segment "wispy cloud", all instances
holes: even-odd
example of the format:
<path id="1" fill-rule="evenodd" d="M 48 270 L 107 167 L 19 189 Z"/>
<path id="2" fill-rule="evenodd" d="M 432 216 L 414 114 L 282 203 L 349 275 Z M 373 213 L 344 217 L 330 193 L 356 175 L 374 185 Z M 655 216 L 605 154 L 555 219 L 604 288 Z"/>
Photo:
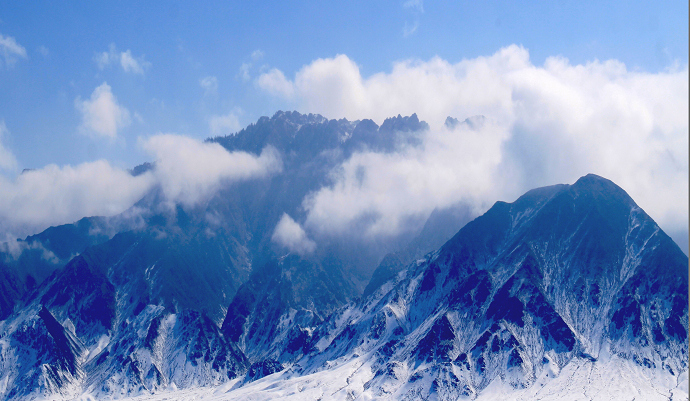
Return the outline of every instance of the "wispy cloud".
<path id="1" fill-rule="evenodd" d="M 3 169 L 12 171 L 17 169 L 18 164 L 16 159 L 13 153 L 3 145 L 3 140 L 10 134 L 7 128 L 4 120 L 0 120 L 0 168 Z"/>
<path id="2" fill-rule="evenodd" d="M 573 182 L 579 177 L 591 172 L 610 178 L 629 192 L 633 198 L 665 228 L 687 228 L 688 216 L 688 66 L 655 73 L 629 71 L 624 64 L 614 60 L 574 65 L 562 57 L 551 57 L 541 66 L 532 65 L 527 49 L 512 44 L 490 56 L 464 60 L 454 64 L 437 57 L 427 61 L 411 60 L 395 63 L 391 70 L 363 77 L 356 63 L 344 55 L 314 61 L 300 69 L 291 80 L 275 68 L 257 79 L 258 87 L 302 110 L 322 114 L 330 118 L 373 119 L 379 123 L 389 116 L 416 114 L 430 123 L 431 131 L 420 134 L 421 146 L 406 146 L 393 153 L 358 152 L 333 172 L 333 183 L 312 194 L 303 204 L 308 214 L 304 226 L 314 231 L 341 231 L 367 220 L 366 231 L 373 235 L 399 233 L 410 218 L 427 214 L 434 208 L 463 201 L 473 204 L 478 214 L 497 199 L 510 200 L 527 190 L 538 186 Z M 485 124 L 471 129 L 467 126 L 452 131 L 444 127 L 445 117 L 452 116 L 463 119 L 474 115 L 487 116 Z"/>
<path id="3" fill-rule="evenodd" d="M 44 58 L 46 58 L 48 57 L 50 53 L 49 49 L 45 46 L 42 45 L 38 47 L 37 50 Z"/>
<path id="4" fill-rule="evenodd" d="M 251 57 L 252 61 L 256 62 L 257 61 L 261 60 L 264 56 L 264 52 L 262 50 L 258 49 L 252 52 Z"/>
<path id="5" fill-rule="evenodd" d="M 123 52 L 119 52 L 114 44 L 111 44 L 108 51 L 98 53 L 94 56 L 94 60 L 99 68 L 102 70 L 114 63 L 119 64 L 125 73 L 131 73 L 143 75 L 146 69 L 151 68 L 151 63 L 145 60 L 144 56 L 134 57 L 129 49 Z"/>
<path id="6" fill-rule="evenodd" d="M 250 57 L 252 62 L 243 62 L 240 67 L 237 77 L 241 79 L 242 81 L 247 82 L 251 80 L 251 70 L 256 62 L 260 61 L 264 56 L 264 52 L 259 49 L 253 51 Z"/>
<path id="7" fill-rule="evenodd" d="M 129 111 L 118 103 L 116 97 L 112 94 L 111 87 L 105 82 L 96 88 L 89 99 L 83 100 L 79 97 L 75 100 L 75 106 L 82 116 L 82 122 L 79 128 L 80 132 L 90 136 L 99 137 L 116 138 L 119 130 L 130 125 L 131 120 Z"/>
<path id="8" fill-rule="evenodd" d="M 242 128 L 240 124 L 238 116 L 235 112 L 231 112 L 224 115 L 215 115 L 210 118 L 209 123 L 210 130 L 213 135 L 225 135 L 237 132 Z"/>
<path id="9" fill-rule="evenodd" d="M 204 90 L 205 95 L 207 96 L 216 94 L 218 89 L 218 79 L 214 76 L 208 76 L 203 78 L 199 80 L 200 85 Z"/>
<path id="10" fill-rule="evenodd" d="M 28 56 L 25 48 L 16 42 L 15 37 L 5 36 L 0 33 L 0 57 L 1 55 L 5 66 L 10 67 L 14 66 L 14 65 L 20 57 L 24 59 L 28 58 Z"/>
<path id="11" fill-rule="evenodd" d="M 144 67 L 149 65 L 142 57 L 138 60 L 133 57 L 130 50 L 120 53 L 120 63 L 122 67 L 125 72 L 131 72 L 137 74 L 144 74 Z"/>
<path id="12" fill-rule="evenodd" d="M 408 0 L 403 3 L 403 7 L 407 9 L 412 9 L 420 13 L 424 13 L 424 11 L 423 0 Z"/>
<path id="13" fill-rule="evenodd" d="M 405 23 L 403 31 L 403 35 L 404 37 L 408 37 L 414 34 L 417 30 L 419 26 L 419 22 L 415 21 L 414 23 L 410 25 L 406 22 Z"/>
<path id="14" fill-rule="evenodd" d="M 249 63 L 242 63 L 241 65 L 238 73 L 238 77 L 242 79 L 242 81 L 246 82 L 250 80 L 251 80 L 250 70 L 253 64 Z"/>
<path id="15" fill-rule="evenodd" d="M 415 34 L 419 27 L 419 16 L 424 13 L 423 0 L 408 0 L 403 3 L 403 8 L 411 11 L 414 16 L 414 22 L 410 23 L 406 20 L 403 29 L 403 37 L 407 38 Z"/>

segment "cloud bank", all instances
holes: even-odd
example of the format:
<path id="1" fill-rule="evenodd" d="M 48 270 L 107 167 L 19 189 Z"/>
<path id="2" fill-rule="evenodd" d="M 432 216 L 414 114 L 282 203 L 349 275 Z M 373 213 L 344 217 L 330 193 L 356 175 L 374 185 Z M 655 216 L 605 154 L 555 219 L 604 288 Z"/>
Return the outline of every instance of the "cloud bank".
<path id="1" fill-rule="evenodd" d="M 140 140 L 140 146 L 155 158 L 156 166 L 153 172 L 156 181 L 161 187 L 165 196 L 169 200 L 191 206 L 202 200 L 207 198 L 224 183 L 263 177 L 282 170 L 282 163 L 278 153 L 274 148 L 266 147 L 258 157 L 245 152 L 229 152 L 219 144 L 203 142 L 185 136 L 170 134 L 160 134 L 147 139 Z"/>
<path id="2" fill-rule="evenodd" d="M 407 230 L 414 229 L 436 208 L 447 208 L 461 201 L 475 205 L 477 213 L 486 208 L 487 204 L 496 200 L 502 191 L 495 187 L 497 178 L 495 172 L 501 161 L 500 153 L 496 151 L 506 139 L 506 133 L 498 129 L 495 123 L 488 121 L 473 129 L 465 123 L 454 131 L 442 130 L 427 131 L 422 135 L 423 143 L 418 146 L 406 146 L 395 152 L 380 153 L 369 151 L 357 152 L 332 173 L 334 183 L 310 194 L 304 202 L 304 206 L 308 213 L 305 225 L 324 234 L 347 232 L 354 227 L 368 235 L 397 235 Z"/>
<path id="3" fill-rule="evenodd" d="M 127 171 L 112 167 L 105 159 L 73 166 L 59 166 L 52 164 L 36 170 L 25 171 L 13 181 L 0 176 L 0 216 L 3 222 L 3 229 L 7 231 L 17 231 L 22 233 L 38 231 L 52 225 L 70 223 L 84 216 L 105 215 L 113 215 L 121 212 L 133 204 L 145 194 L 153 184 L 152 178 L 148 175 L 133 177 Z"/>
<path id="4" fill-rule="evenodd" d="M 75 100 L 75 106 L 82 116 L 82 122 L 79 128 L 80 132 L 87 135 L 95 137 L 103 137 L 115 139 L 119 130 L 131 124 L 131 119 L 129 111 L 118 103 L 116 98 L 113 94 L 109 85 L 105 82 L 96 88 L 89 99 L 83 100 L 79 97 Z"/>
<path id="5" fill-rule="evenodd" d="M 280 158 L 275 149 L 267 148 L 258 156 L 242 152 L 228 152 L 219 144 L 202 142 L 182 135 L 160 134 L 139 141 L 141 146 L 156 160 L 155 168 L 137 176 L 132 176 L 129 171 L 112 166 L 108 161 L 102 160 L 80 164 L 76 166 L 59 166 L 52 164 L 39 169 L 25 171 L 13 180 L 0 176 L 0 238 L 19 237 L 38 232 L 50 226 L 73 222 L 85 216 L 111 216 L 123 212 L 154 188 L 160 188 L 166 201 L 192 206 L 207 199 L 222 185 L 238 181 L 262 177 L 280 170 L 282 166 Z"/>
<path id="6" fill-rule="evenodd" d="M 357 65 L 345 55 L 316 60 L 303 67 L 290 79 L 280 70 L 273 68 L 257 78 L 256 86 L 302 111 L 322 114 L 330 118 L 373 119 L 380 124 L 387 116 L 416 114 L 430 124 L 431 130 L 423 135 L 421 146 L 406 147 L 389 154 L 359 152 L 333 172 L 333 183 L 312 194 L 303 202 L 308 214 L 305 224 L 312 230 L 339 231 L 365 221 L 368 234 L 394 234 L 403 230 L 407 219 L 429 213 L 433 208 L 464 201 L 473 205 L 478 212 L 486 209 L 496 200 L 512 200 L 528 189 L 558 183 L 572 183 L 580 176 L 593 173 L 609 178 L 625 189 L 665 230 L 688 230 L 688 67 L 673 67 L 658 73 L 631 71 L 617 60 L 595 61 L 575 66 L 563 57 L 549 57 L 542 66 L 532 65 L 527 49 L 512 44 L 490 56 L 463 60 L 454 64 L 437 57 L 427 61 L 411 60 L 394 63 L 391 70 L 363 77 Z M 476 115 L 486 116 L 486 122 L 479 127 L 464 126 L 450 131 L 443 124 L 448 115 L 462 119 Z"/>

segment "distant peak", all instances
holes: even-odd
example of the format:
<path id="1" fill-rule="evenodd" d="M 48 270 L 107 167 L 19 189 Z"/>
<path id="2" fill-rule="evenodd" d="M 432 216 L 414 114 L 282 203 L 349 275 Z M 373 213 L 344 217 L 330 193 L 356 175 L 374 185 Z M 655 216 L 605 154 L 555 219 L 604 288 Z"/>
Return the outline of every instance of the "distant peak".
<path id="1" fill-rule="evenodd" d="M 286 111 L 278 110 L 273 116 L 270 120 L 282 120 L 287 121 L 291 123 L 301 125 L 326 123 L 328 119 L 319 114 L 302 114 L 296 111 Z"/>
<path id="2" fill-rule="evenodd" d="M 465 120 L 461 122 L 456 118 L 448 116 L 445 122 L 446 128 L 450 130 L 454 130 L 460 126 L 466 126 L 466 127 L 474 130 L 482 127 L 486 120 L 485 116 L 481 115 L 475 115 L 465 119 Z"/>
<path id="3" fill-rule="evenodd" d="M 446 127 L 447 128 L 451 130 L 455 129 L 460 123 L 458 119 L 448 116 L 446 119 L 444 124 Z"/>
<path id="4" fill-rule="evenodd" d="M 605 178 L 595 174 L 591 173 L 590 173 L 579 178 L 574 185 L 578 185 L 579 182 L 581 186 L 582 185 L 587 185 L 588 183 L 592 183 L 596 182 L 610 184 L 616 185 L 613 182 Z"/>
<path id="5" fill-rule="evenodd" d="M 415 112 L 410 116 L 402 117 L 399 113 L 397 117 L 393 117 L 385 119 L 383 123 L 379 129 L 379 131 L 390 132 L 396 131 L 407 132 L 411 132 L 423 130 L 428 130 L 429 126 L 426 122 L 420 121 Z"/>

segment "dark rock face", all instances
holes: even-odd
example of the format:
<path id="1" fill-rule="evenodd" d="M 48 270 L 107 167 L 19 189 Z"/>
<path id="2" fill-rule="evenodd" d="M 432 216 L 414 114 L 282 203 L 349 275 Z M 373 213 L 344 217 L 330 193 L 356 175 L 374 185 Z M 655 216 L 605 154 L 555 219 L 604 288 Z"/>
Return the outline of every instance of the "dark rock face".
<path id="1" fill-rule="evenodd" d="M 267 359 L 262 361 L 252 364 L 248 372 L 246 377 L 246 381 L 253 381 L 283 370 L 283 366 L 278 362 L 271 359 Z"/>
<path id="2" fill-rule="evenodd" d="M 22 287 L 21 282 L 15 271 L 4 264 L 0 260 L 0 320 L 4 320 L 14 312 L 14 308 L 21 295 L 21 289 Z"/>
<path id="3" fill-rule="evenodd" d="M 279 261 L 271 260 L 261 268 L 254 271 L 248 282 L 241 287 L 229 307 L 222 328 L 223 334 L 232 341 L 239 343 L 251 361 L 258 361 L 270 358 L 280 361 L 291 360 L 310 351 L 311 330 L 323 321 L 324 317 L 346 302 L 348 294 L 354 291 L 353 284 L 346 280 L 338 266 L 324 266 L 316 261 L 302 258 L 297 255 L 290 255 Z"/>
<path id="4" fill-rule="evenodd" d="M 9 379 L 16 383 L 22 384 L 8 387 L 4 397 L 8 399 L 23 399 L 38 389 L 48 393 L 55 392 L 59 393 L 73 382 L 79 379 L 84 375 L 80 365 L 85 349 L 81 341 L 70 331 L 64 328 L 45 307 L 40 307 L 38 311 L 32 310 L 29 318 L 25 320 L 5 339 L 14 352 L 24 356 L 13 365 L 4 367 Z"/>
<path id="5" fill-rule="evenodd" d="M 13 244 L 0 244 L 0 286 L 2 290 L 0 296 L 0 320 L 7 318 L 19 301 L 30 294 L 40 284 L 55 271 L 61 268 L 74 257 L 89 247 L 109 240 L 107 227 L 110 223 L 106 219 L 98 217 L 86 217 L 74 223 L 49 228 L 38 234 L 30 236 L 23 240 L 18 240 Z"/>
<path id="6" fill-rule="evenodd" d="M 59 375 L 54 373 L 65 370 L 74 376 L 78 374 L 78 360 L 84 350 L 83 345 L 73 334 L 68 331 L 59 323 L 55 319 L 49 311 L 43 306 L 38 315 L 48 332 L 52 340 L 55 347 L 55 353 L 57 365 L 53 367 L 50 372 L 54 380 L 59 380 Z M 62 383 L 57 383 L 59 387 Z"/>
<path id="7" fill-rule="evenodd" d="M 115 288 L 107 278 L 104 271 L 100 271 L 96 263 L 89 263 L 88 256 L 80 255 L 71 260 L 55 278 L 53 283 L 41 297 L 41 303 L 51 308 L 60 308 L 65 315 L 74 317 L 76 325 L 79 329 L 76 334 L 91 340 L 87 334 L 94 330 L 100 334 L 111 329 L 115 322 L 116 309 Z"/>

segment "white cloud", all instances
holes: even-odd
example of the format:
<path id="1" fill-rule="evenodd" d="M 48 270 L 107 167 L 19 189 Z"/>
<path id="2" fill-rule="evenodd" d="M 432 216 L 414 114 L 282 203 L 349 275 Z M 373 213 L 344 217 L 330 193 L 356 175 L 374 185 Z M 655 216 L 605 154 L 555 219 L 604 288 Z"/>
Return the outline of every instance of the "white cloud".
<path id="1" fill-rule="evenodd" d="M 409 115 L 416 113 L 435 127 L 441 126 L 448 115 L 465 116 L 480 114 L 503 118 L 512 107 L 511 88 L 506 82 L 507 73 L 514 69 L 530 67 L 527 51 L 516 46 L 510 46 L 492 56 L 462 61 L 454 65 L 437 57 L 425 62 L 409 60 L 395 63 L 390 73 L 377 73 L 368 78 L 363 78 L 357 65 L 345 55 L 339 55 L 334 58 L 316 60 L 300 69 L 293 80 L 288 80 L 280 70 L 274 69 L 259 77 L 258 86 L 271 94 L 288 99 L 295 98 L 302 109 L 322 114 L 332 118 L 346 117 L 350 119 L 361 119 L 370 118 L 380 123 L 386 118 L 398 114 Z"/>
<path id="2" fill-rule="evenodd" d="M 267 72 L 260 75 L 256 81 L 257 86 L 266 91 L 274 95 L 289 99 L 294 95 L 294 87 L 293 83 L 287 80 L 283 73 L 279 70 L 274 68 Z"/>
<path id="3" fill-rule="evenodd" d="M 219 144 L 203 142 L 185 136 L 170 134 L 159 134 L 140 141 L 141 147 L 156 158 L 156 167 L 153 173 L 165 196 L 168 200 L 181 203 L 185 205 L 193 205 L 208 198 L 223 184 L 243 180 L 264 177 L 281 170 L 282 166 L 279 154 L 274 148 L 265 148 L 259 156 L 254 155 L 244 152 L 229 152 Z"/>
<path id="4" fill-rule="evenodd" d="M 199 81 L 200 85 L 204 90 L 206 96 L 213 95 L 217 93 L 218 87 L 218 81 L 216 77 L 214 76 L 208 76 L 203 78 Z"/>
<path id="5" fill-rule="evenodd" d="M 125 72 L 131 72 L 137 74 L 144 74 L 144 69 L 145 61 L 142 60 L 140 61 L 133 58 L 129 49 L 128 50 L 120 54 L 120 63 L 122 67 Z"/>
<path id="6" fill-rule="evenodd" d="M 497 199 L 511 200 L 530 188 L 558 183 L 570 183 L 590 172 L 609 178 L 625 189 L 665 229 L 688 229 L 688 66 L 655 73 L 628 71 L 624 64 L 614 60 L 573 65 L 563 58 L 551 57 L 541 66 L 532 65 L 527 49 L 512 44 L 490 56 L 463 60 L 454 64 L 437 57 L 427 61 L 409 60 L 395 63 L 390 71 L 362 77 L 358 66 L 345 55 L 316 60 L 300 69 L 291 81 L 277 68 L 257 78 L 257 87 L 296 106 L 303 112 L 320 113 L 330 118 L 373 119 L 379 123 L 389 116 L 416 114 L 431 125 L 431 130 L 422 137 L 422 146 L 403 148 L 392 154 L 358 153 L 333 173 L 334 183 L 313 194 L 304 203 L 308 213 L 305 225 L 313 230 L 340 230 L 367 219 L 369 234 L 398 232 L 407 219 L 430 212 L 435 207 L 465 200 L 484 210 Z M 462 119 L 474 115 L 485 115 L 488 123 L 477 130 L 447 131 L 442 124 L 448 115 Z"/>
<path id="7" fill-rule="evenodd" d="M 393 235 L 415 229 L 433 209 L 450 207 L 460 201 L 471 203 L 479 210 L 486 207 L 486 201 L 496 200 L 501 191 L 494 187 L 497 181 L 495 171 L 501 160 L 499 148 L 506 138 L 506 132 L 502 131 L 490 120 L 474 129 L 464 124 L 454 131 L 436 130 L 422 134 L 423 143 L 419 146 L 407 146 L 394 153 L 357 152 L 333 173 L 334 184 L 320 189 L 305 199 L 304 206 L 308 213 L 306 226 L 323 234 L 346 232 L 355 228 L 370 236 Z"/>
<path id="8" fill-rule="evenodd" d="M 108 51 L 98 53 L 94 56 L 94 60 L 100 69 L 103 70 L 112 63 L 119 63 L 123 70 L 127 73 L 131 73 L 143 75 L 146 69 L 150 68 L 151 64 L 150 62 L 146 61 L 143 55 L 139 57 L 134 57 L 129 49 L 123 52 L 118 52 L 115 45 L 111 44 Z"/>
<path id="9" fill-rule="evenodd" d="M 48 226 L 73 222 L 84 216 L 105 215 L 112 215 L 122 212 L 143 196 L 151 188 L 152 180 L 150 173 L 133 177 L 126 171 L 113 167 L 105 160 L 80 164 L 76 167 L 68 166 L 61 167 L 52 164 L 40 169 L 25 171 L 12 181 L 0 176 L 0 213 L 3 230 L 19 233 L 31 233 L 47 228 Z"/>
<path id="10" fill-rule="evenodd" d="M 232 112 L 225 115 L 215 115 L 210 118 L 209 123 L 211 133 L 216 136 L 221 135 L 227 135 L 233 133 L 238 132 L 242 127 L 236 114 Z"/>
<path id="11" fill-rule="evenodd" d="M 3 145 L 2 141 L 9 133 L 4 120 L 0 120 L 0 168 L 7 170 L 16 170 L 18 165 L 14 154 Z"/>
<path id="12" fill-rule="evenodd" d="M 308 238 L 307 234 L 301 226 L 291 218 L 288 214 L 284 213 L 275 228 L 272 237 L 272 241 L 287 248 L 290 252 L 294 252 L 303 255 L 309 254 L 315 251 L 316 247 L 316 243 Z"/>
<path id="13" fill-rule="evenodd" d="M 192 206 L 209 198 L 224 185 L 243 180 L 263 177 L 281 170 L 282 166 L 278 153 L 272 148 L 267 148 L 258 156 L 242 152 L 229 152 L 216 143 L 206 143 L 184 136 L 168 134 L 162 134 L 139 140 L 141 145 L 156 160 L 155 168 L 135 177 L 125 170 L 113 166 L 104 159 L 75 166 L 59 166 L 52 164 L 39 169 L 25 171 L 11 181 L 0 174 L 0 238 L 9 238 L 33 234 L 53 225 L 70 223 L 86 216 L 110 216 L 122 213 L 155 187 L 160 188 L 168 204 L 175 203 Z"/>
<path id="14" fill-rule="evenodd" d="M 131 122 L 130 113 L 125 107 L 119 105 L 108 84 L 105 82 L 95 89 L 91 96 L 90 100 L 81 100 L 80 96 L 75 101 L 75 106 L 82 115 L 82 123 L 79 130 L 86 135 L 107 137 L 113 139 L 117 137 L 117 133 L 120 129 L 128 126 Z"/>
<path id="15" fill-rule="evenodd" d="M 26 59 L 28 56 L 25 48 L 16 42 L 15 37 L 5 36 L 0 33 L 0 54 L 6 66 L 11 67 L 15 64 L 18 58 Z"/>

